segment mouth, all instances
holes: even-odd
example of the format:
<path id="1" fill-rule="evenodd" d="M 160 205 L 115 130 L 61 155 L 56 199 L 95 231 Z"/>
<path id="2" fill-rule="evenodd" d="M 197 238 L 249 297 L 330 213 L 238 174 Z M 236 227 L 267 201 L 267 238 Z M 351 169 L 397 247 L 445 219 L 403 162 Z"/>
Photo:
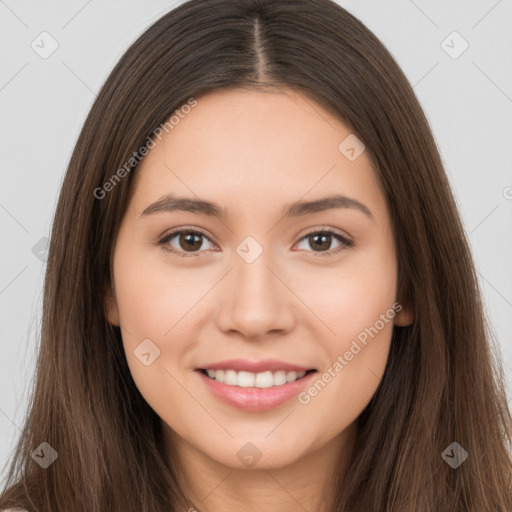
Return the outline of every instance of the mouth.
<path id="1" fill-rule="evenodd" d="M 208 369 L 197 370 L 210 379 L 228 386 L 232 386 L 244 388 L 257 388 L 262 389 L 282 386 L 289 383 L 295 382 L 303 378 L 307 375 L 317 371 L 314 369 L 303 371 L 288 371 L 284 370 L 272 371 L 266 371 L 257 373 L 246 371 L 237 371 L 233 369 L 222 370 Z"/>
<path id="2" fill-rule="evenodd" d="M 261 412 L 270 410 L 285 404 L 302 391 L 310 382 L 317 369 L 294 365 L 276 361 L 269 361 L 253 362 L 238 360 L 233 360 L 214 364 L 200 368 L 196 368 L 195 372 L 212 395 L 224 403 L 236 408 L 253 412 Z"/>

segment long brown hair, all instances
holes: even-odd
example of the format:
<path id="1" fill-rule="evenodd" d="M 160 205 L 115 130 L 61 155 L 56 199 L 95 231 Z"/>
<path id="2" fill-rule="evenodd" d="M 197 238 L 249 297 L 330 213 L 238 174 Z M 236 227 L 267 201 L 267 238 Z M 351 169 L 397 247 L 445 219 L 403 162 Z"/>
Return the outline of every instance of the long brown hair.
<path id="1" fill-rule="evenodd" d="M 0 508 L 19 506 L 29 511 L 147 511 L 187 509 L 191 505 L 180 489 L 179 461 L 163 459 L 161 420 L 140 394 L 131 376 L 123 350 L 120 329 L 109 324 L 105 314 L 105 293 L 111 283 L 112 246 L 127 205 L 139 159 L 133 158 L 158 126 L 191 98 L 219 89 L 279 87 L 297 89 L 339 117 L 363 141 L 374 162 L 390 208 L 398 256 L 400 297 L 413 307 L 415 322 L 407 327 L 395 327 L 387 367 L 377 392 L 358 419 L 358 438 L 346 477 L 334 475 L 332 510 L 338 512 L 511 512 L 512 504 L 511 415 L 507 405 L 499 353 L 485 319 L 473 261 L 443 166 L 427 121 L 406 77 L 385 47 L 360 21 L 331 0 L 189 0 L 163 16 L 132 44 L 110 74 L 93 105 L 74 149 L 57 205 L 47 263 L 40 348 L 33 394 L 0 501 Z M 58 453 L 58 460 L 43 470 L 30 455 L 44 441 Z M 469 457 L 455 469 L 441 456 L 456 441 Z M 96 192 L 131 158 L 130 166 L 101 199 Z"/>

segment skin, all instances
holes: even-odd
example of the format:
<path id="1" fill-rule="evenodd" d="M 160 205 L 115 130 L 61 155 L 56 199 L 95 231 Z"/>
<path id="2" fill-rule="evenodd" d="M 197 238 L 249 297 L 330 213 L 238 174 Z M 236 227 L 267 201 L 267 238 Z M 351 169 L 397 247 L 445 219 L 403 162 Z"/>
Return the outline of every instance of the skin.
<path id="1" fill-rule="evenodd" d="M 109 321 L 121 327 L 125 352 L 134 381 L 143 396 L 163 421 L 166 453 L 170 456 L 172 443 L 182 466 L 183 485 L 201 511 L 269 511 L 324 510 L 329 477 L 347 462 L 356 433 L 355 421 L 375 393 L 386 366 L 393 326 L 412 323 L 411 308 L 404 306 L 307 405 L 295 399 L 267 412 L 248 412 L 223 403 L 211 393 L 194 369 L 205 364 L 235 358 L 254 360 L 273 358 L 318 369 L 319 376 L 349 349 L 354 339 L 397 302 L 397 261 L 389 211 L 367 151 L 351 162 L 337 147 L 351 133 L 347 126 L 311 99 L 292 90 L 268 91 L 230 90 L 207 94 L 149 153 L 138 167 L 132 196 L 115 243 L 113 261 L 113 288 L 107 298 Z M 230 212 L 224 221 L 201 214 L 175 211 L 141 215 L 146 208 L 168 193 L 213 201 Z M 282 218 L 285 207 L 297 201 L 318 199 L 338 192 L 361 202 L 373 213 L 371 218 L 355 208 L 337 208 L 293 218 Z M 199 238 L 195 256 L 181 257 L 156 244 L 166 234 L 182 226 L 204 230 L 207 238 Z M 264 251 L 253 263 L 247 263 L 235 250 L 247 236 L 252 236 Z M 133 353 L 143 339 L 150 339 L 160 350 L 160 356 L 147 367 Z M 308 235 L 327 228 L 355 243 L 332 255 L 341 243 L 334 237 L 317 247 Z M 244 465 L 236 454 L 249 441 L 261 452 L 261 458 L 252 469 Z M 185 254 L 191 254 L 177 236 L 166 243 Z"/>

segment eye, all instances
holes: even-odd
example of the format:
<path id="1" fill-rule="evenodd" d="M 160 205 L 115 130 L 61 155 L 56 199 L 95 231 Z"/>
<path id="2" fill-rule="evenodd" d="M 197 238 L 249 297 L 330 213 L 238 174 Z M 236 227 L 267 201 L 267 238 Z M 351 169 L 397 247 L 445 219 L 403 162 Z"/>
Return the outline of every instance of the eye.
<path id="1" fill-rule="evenodd" d="M 328 256 L 337 254 L 346 248 L 353 247 L 354 243 L 342 235 L 331 230 L 322 230 L 320 231 L 312 231 L 302 238 L 299 244 L 304 240 L 309 246 L 313 248 L 314 256 Z M 339 242 L 339 245 L 334 249 L 328 250 L 333 240 L 333 238 Z"/>
<path id="2" fill-rule="evenodd" d="M 193 256 L 198 256 L 202 247 L 204 250 L 203 243 L 205 239 L 212 243 L 206 235 L 200 231 L 191 229 L 181 228 L 166 235 L 157 243 L 168 251 L 184 257 Z M 173 245 L 174 238 L 176 240 Z"/>
<path id="3" fill-rule="evenodd" d="M 182 257 L 197 256 L 204 250 L 203 243 L 205 240 L 214 246 L 213 242 L 202 232 L 196 228 L 192 229 L 188 228 L 180 228 L 169 233 L 157 242 L 165 250 Z M 337 254 L 346 248 L 353 247 L 354 243 L 342 235 L 326 228 L 325 230 L 313 231 L 301 238 L 299 245 L 303 240 L 310 245 L 315 256 L 327 256 Z M 338 241 L 339 245 L 334 249 L 329 249 L 333 240 Z"/>

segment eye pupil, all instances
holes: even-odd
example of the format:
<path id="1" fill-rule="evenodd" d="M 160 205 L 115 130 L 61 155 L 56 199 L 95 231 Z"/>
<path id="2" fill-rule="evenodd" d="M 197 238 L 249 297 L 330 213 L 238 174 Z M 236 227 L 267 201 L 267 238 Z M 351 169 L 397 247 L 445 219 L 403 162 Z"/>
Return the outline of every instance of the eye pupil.
<path id="1" fill-rule="evenodd" d="M 309 240 L 310 238 L 311 247 L 316 251 L 315 246 L 317 243 L 316 239 L 320 238 L 322 242 L 320 242 L 320 244 L 323 242 L 328 241 L 328 243 L 327 244 L 320 247 L 320 250 L 325 249 L 329 249 L 331 235 L 323 233 L 319 233 L 321 234 L 316 234 L 310 235 Z M 314 240 L 314 243 L 311 243 L 311 240 Z"/>
<path id="2" fill-rule="evenodd" d="M 189 249 L 193 250 L 200 249 L 202 243 L 201 239 L 201 235 L 196 234 L 192 233 L 188 233 L 186 234 L 182 234 L 179 239 L 180 245 L 183 249 L 187 250 Z M 184 242 L 186 243 L 181 243 Z"/>

